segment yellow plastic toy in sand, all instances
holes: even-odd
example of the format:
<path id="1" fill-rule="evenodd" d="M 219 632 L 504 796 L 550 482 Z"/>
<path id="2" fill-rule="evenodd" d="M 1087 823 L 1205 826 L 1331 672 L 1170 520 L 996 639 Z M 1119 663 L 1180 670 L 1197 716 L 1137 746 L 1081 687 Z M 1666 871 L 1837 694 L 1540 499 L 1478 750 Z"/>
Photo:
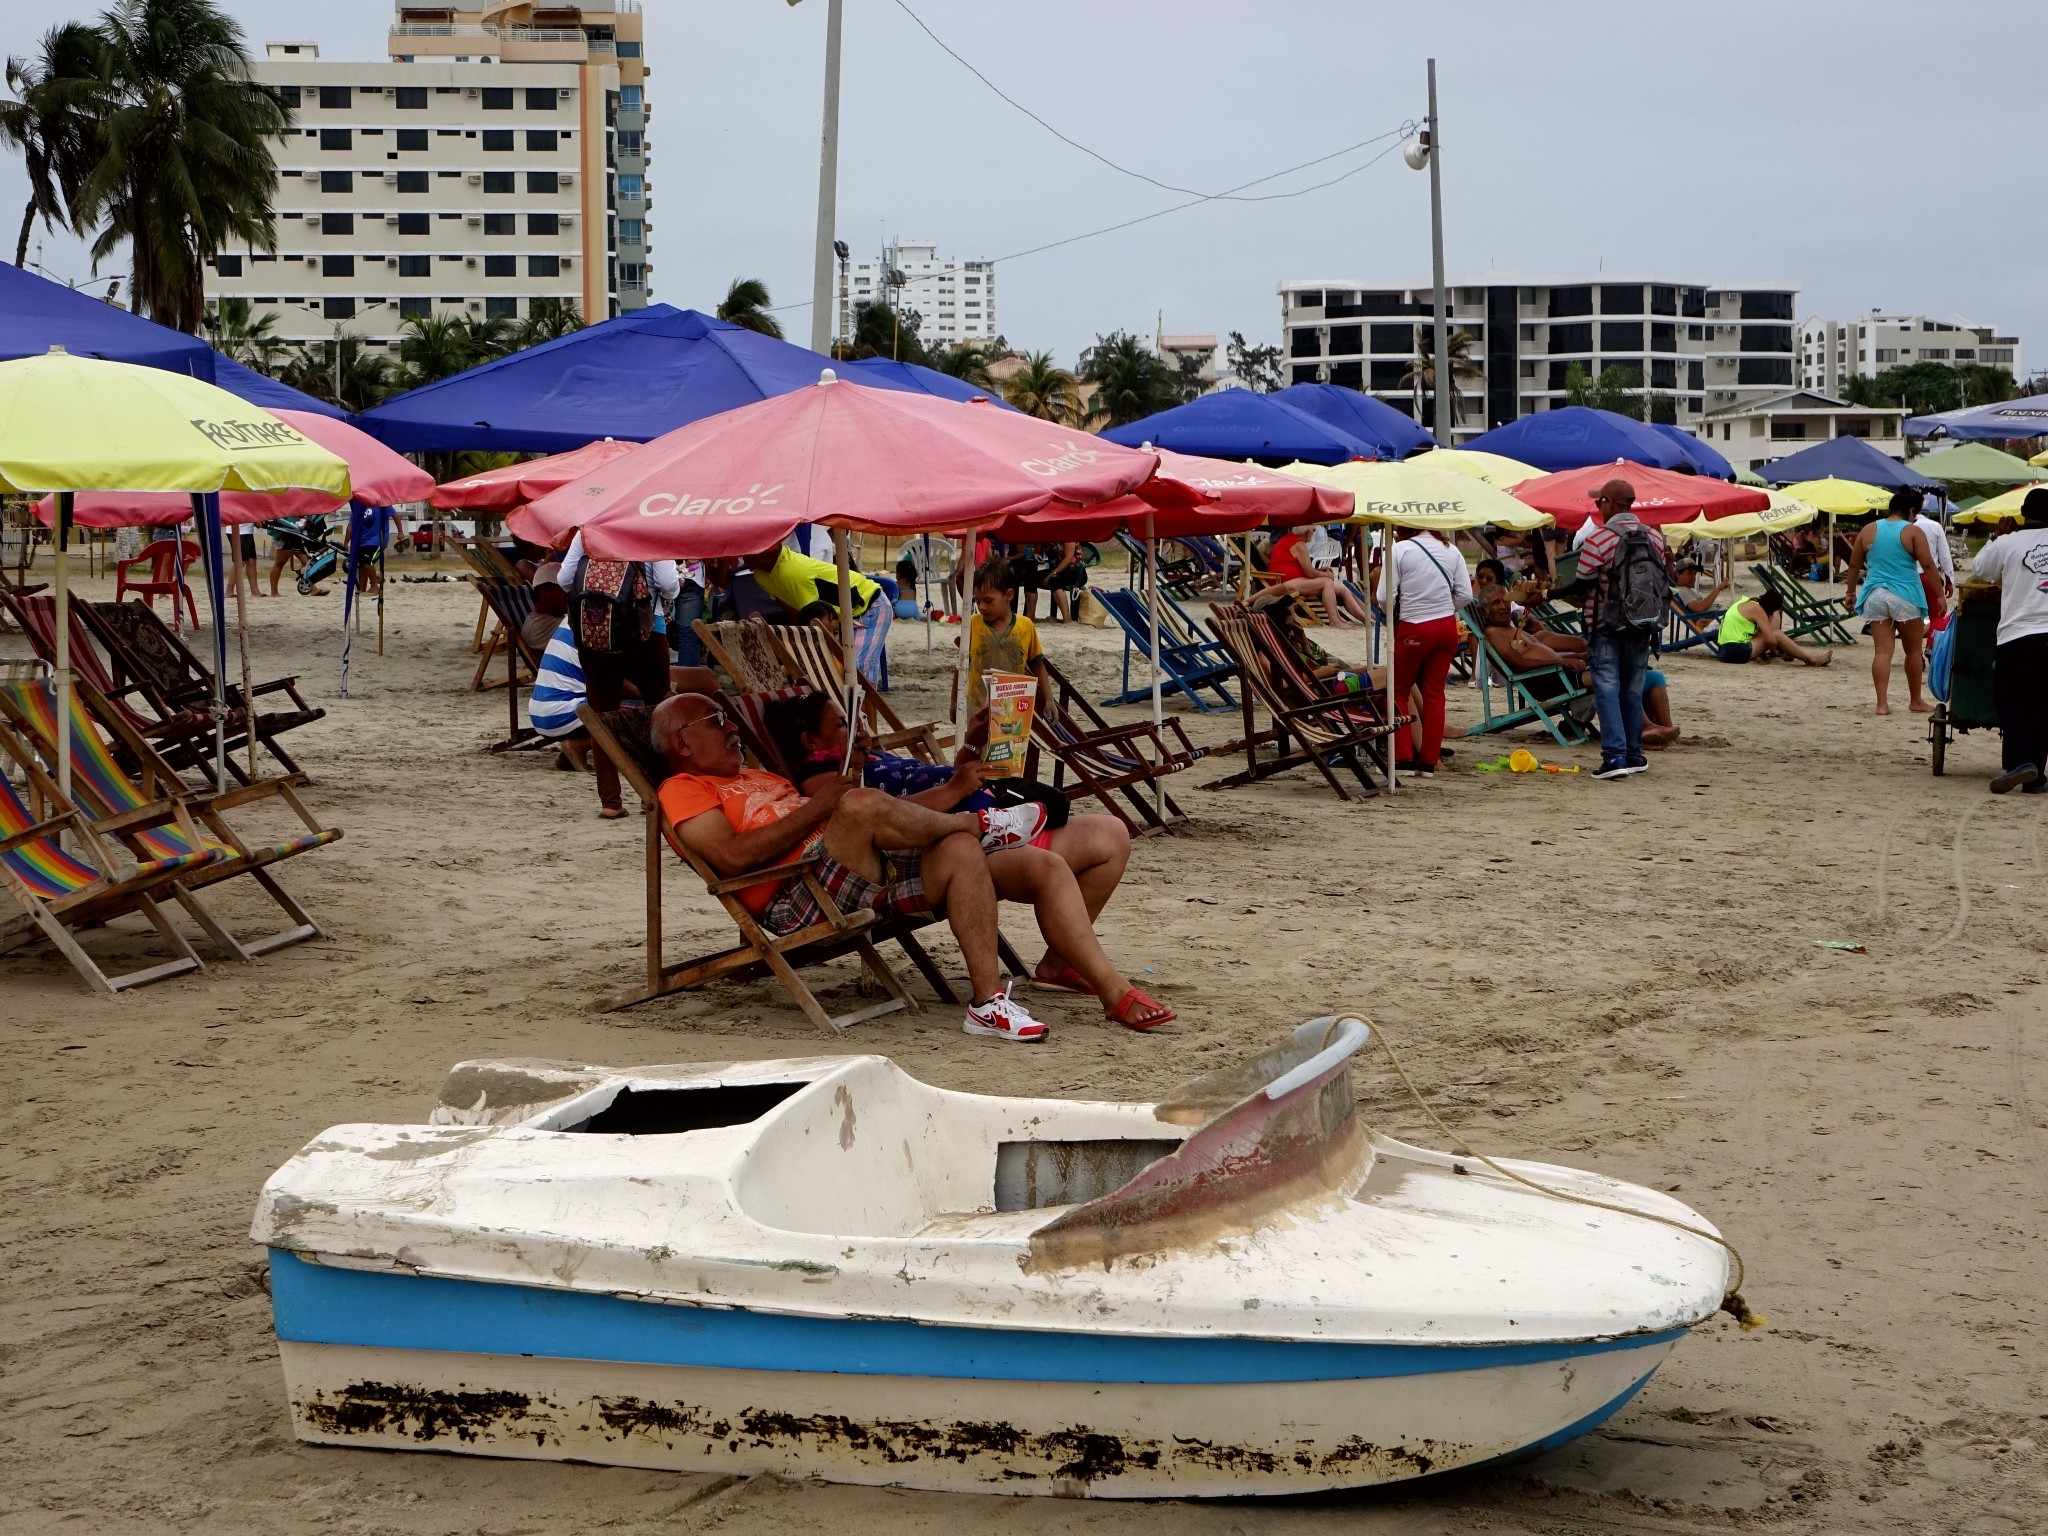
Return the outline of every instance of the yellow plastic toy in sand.
<path id="1" fill-rule="evenodd" d="M 1532 752 L 1519 747 L 1506 756 L 1489 763 L 1474 764 L 1476 771 L 1492 772 L 1509 771 L 1516 773 L 1529 773 L 1539 771 L 1554 774 L 1576 774 L 1582 771 L 1577 765 L 1555 765 L 1542 762 Z"/>

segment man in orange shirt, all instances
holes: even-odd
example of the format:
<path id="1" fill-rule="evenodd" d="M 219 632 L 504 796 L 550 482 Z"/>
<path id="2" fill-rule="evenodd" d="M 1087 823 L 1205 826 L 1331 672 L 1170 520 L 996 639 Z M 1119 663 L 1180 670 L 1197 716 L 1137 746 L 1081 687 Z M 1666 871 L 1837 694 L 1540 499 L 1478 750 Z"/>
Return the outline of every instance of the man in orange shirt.
<path id="1" fill-rule="evenodd" d="M 963 1027 L 967 1033 L 1027 1042 L 1045 1039 L 1046 1029 L 999 984 L 997 902 L 983 847 L 1024 846 L 1044 823 L 1044 808 L 1038 805 L 948 814 L 833 778 L 807 799 L 779 775 L 744 767 L 736 727 L 717 700 L 698 694 L 679 694 L 662 701 L 651 718 L 652 744 L 675 771 L 659 788 L 661 806 L 687 846 L 715 868 L 731 874 L 794 860 L 817 848 L 824 854 L 817 877 L 843 913 L 865 908 L 911 914 L 943 910 L 968 967 L 972 996 Z M 807 884 L 790 878 L 766 881 L 737 893 L 741 902 L 774 934 L 789 934 L 824 918 Z"/>

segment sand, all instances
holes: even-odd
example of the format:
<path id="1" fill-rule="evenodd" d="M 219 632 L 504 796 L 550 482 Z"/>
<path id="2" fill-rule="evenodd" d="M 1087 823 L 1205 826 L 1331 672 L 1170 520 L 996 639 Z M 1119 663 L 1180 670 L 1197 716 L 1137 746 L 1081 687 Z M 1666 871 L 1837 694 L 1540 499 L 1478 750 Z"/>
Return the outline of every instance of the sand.
<path id="1" fill-rule="evenodd" d="M 1133 1098 L 1265 1045 L 1306 1016 L 1345 1009 L 1381 1018 L 1446 1117 L 1491 1152 L 1556 1159 L 1675 1191 L 1728 1231 L 1750 1260 L 1749 1296 L 1773 1326 L 1745 1336 L 1724 1318 L 1698 1328 L 1636 1402 L 1600 1431 L 1540 1461 L 1371 1495 L 1287 1504 L 1088 1506 L 307 1447 L 291 1439 L 250 1210 L 266 1175 L 332 1122 L 422 1119 L 452 1061 L 499 1054 L 632 1063 L 812 1053 L 826 1045 L 772 984 L 720 988 L 608 1016 L 586 1005 L 631 982 L 640 963 L 640 825 L 599 823 L 591 783 L 534 754 L 486 755 L 505 718 L 503 695 L 467 693 L 473 597 L 465 586 L 393 583 L 386 655 L 359 645 L 352 698 L 337 697 L 338 598 L 257 602 L 252 641 L 259 678 L 294 669 L 329 718 L 291 739 L 314 779 L 306 798 L 348 835 L 284 873 L 333 938 L 102 1001 L 40 945 L 0 959 L 0 1071 L 10 1086 L 0 1197 L 0 1531 L 183 1532 L 1100 1532 L 1949 1531 L 2039 1530 L 2048 1499 L 2042 1324 L 2048 1293 L 2048 1047 L 2041 1038 L 2048 855 L 2040 800 L 1987 796 L 1996 737 L 1967 736 L 1936 780 L 1918 717 L 1872 718 L 1866 645 L 1827 670 L 1723 667 L 1695 651 L 1667 663 L 1685 741 L 1628 783 L 1462 771 L 1497 746 L 1466 743 L 1455 770 L 1388 801 L 1341 805 L 1307 776 L 1208 794 L 1209 764 L 1180 781 L 1197 820 L 1184 836 L 1145 841 L 1102 928 L 1113 955 L 1182 1017 L 1149 1038 L 1105 1026 L 1083 1000 L 1034 995 L 1055 1036 L 1040 1049 L 965 1038 L 947 1012 L 885 1018 L 846 1037 L 937 1084 L 1007 1092 Z M 904 625 L 893 644 L 899 710 L 936 714 L 944 659 Z M 1118 649 L 1107 633 L 1050 627 L 1047 646 L 1075 675 L 1109 693 Z M 1360 1063 L 1362 1112 L 1387 1131 L 1433 1139 L 1382 1067 Z M 718 939 L 723 922 L 686 877 L 669 879 L 674 947 Z M 1172 706 L 1199 741 L 1225 741 L 1237 718 Z M 142 954 L 139 936 L 93 934 L 96 951 Z M 222 909 L 255 925 L 262 909 L 223 893 Z M 1028 918 L 1006 925 L 1035 958 Z"/>

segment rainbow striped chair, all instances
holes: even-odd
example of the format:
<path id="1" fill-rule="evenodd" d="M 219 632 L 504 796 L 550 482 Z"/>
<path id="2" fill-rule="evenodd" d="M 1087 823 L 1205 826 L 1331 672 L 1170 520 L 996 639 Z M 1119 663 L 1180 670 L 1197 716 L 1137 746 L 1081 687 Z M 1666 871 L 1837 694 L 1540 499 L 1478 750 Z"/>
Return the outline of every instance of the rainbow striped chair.
<path id="1" fill-rule="evenodd" d="M 15 948 L 39 931 L 64 955 L 89 987 L 108 994 L 202 968 L 201 960 L 154 899 L 219 858 L 213 849 L 196 849 L 167 858 L 121 861 L 89 819 L 63 798 L 38 765 L 23 765 L 38 800 L 57 813 L 39 821 L 8 780 L 0 776 L 0 883 L 22 909 L 17 916 L 0 920 L 0 952 Z M 171 960 L 111 975 L 78 943 L 73 930 L 132 913 L 143 914 L 177 955 Z M 87 857 L 78 858 L 59 845 L 59 833 L 69 830 Z"/>
<path id="2" fill-rule="evenodd" d="M 138 860 L 168 860 L 206 854 L 170 891 L 216 945 L 235 959 L 244 961 L 325 934 L 314 919 L 268 870 L 268 866 L 340 839 L 341 829 L 322 828 L 299 799 L 288 778 L 260 780 L 218 793 L 187 788 L 143 737 L 132 731 L 89 682 L 76 680 L 71 703 L 69 749 L 73 791 L 78 806 L 102 836 L 117 840 Z M 0 684 L 0 746 L 19 760 L 37 757 L 55 768 L 56 707 L 50 683 L 34 680 Z M 203 887 L 244 875 L 250 875 L 290 920 L 278 931 L 249 941 L 237 937 L 195 894 Z M 280 840 L 255 844 L 245 841 L 227 821 L 224 810 L 278 797 L 296 812 L 306 831 Z M 134 776 L 117 760 L 116 751 L 138 767 Z"/>

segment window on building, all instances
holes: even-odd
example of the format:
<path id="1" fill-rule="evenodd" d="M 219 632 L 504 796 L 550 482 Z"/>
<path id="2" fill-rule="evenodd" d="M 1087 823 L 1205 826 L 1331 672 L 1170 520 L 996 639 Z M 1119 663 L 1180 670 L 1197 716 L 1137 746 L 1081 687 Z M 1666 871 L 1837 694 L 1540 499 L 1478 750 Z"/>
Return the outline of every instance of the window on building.
<path id="1" fill-rule="evenodd" d="M 554 278 L 560 276 L 560 256 L 553 254 L 534 254 L 527 257 L 527 276 L 538 278 Z"/>
<path id="2" fill-rule="evenodd" d="M 1793 381 L 1793 367 L 1791 358 L 1744 357 L 1739 360 L 1737 383 L 1744 385 L 1790 385 Z"/>
<path id="3" fill-rule="evenodd" d="M 346 170 L 324 170 L 319 173 L 320 179 L 320 190 L 324 193 L 348 193 L 353 191 L 353 172 Z"/>
<path id="4" fill-rule="evenodd" d="M 1789 321 L 1793 319 L 1793 293 L 1784 291 L 1747 291 L 1740 295 L 1740 318 L 1744 320 L 1778 320 Z"/>
<path id="5" fill-rule="evenodd" d="M 1653 358 L 1650 363 L 1650 386 L 1655 389 L 1675 389 L 1677 385 L 1676 363 L 1674 359 Z"/>
<path id="6" fill-rule="evenodd" d="M 619 105 L 622 111 L 642 111 L 644 100 L 643 87 L 638 85 L 621 86 L 619 93 Z"/>
<path id="7" fill-rule="evenodd" d="M 1794 349 L 1791 327 L 1772 325 L 1745 325 L 1740 328 L 1739 350 L 1746 352 L 1780 352 L 1790 354 Z"/>
<path id="8" fill-rule="evenodd" d="M 518 315 L 518 301 L 516 297 L 486 297 L 484 301 L 484 312 L 487 319 L 516 319 Z"/>
<path id="9" fill-rule="evenodd" d="M 1315 329 L 1308 327 L 1299 327 L 1290 332 L 1290 355 L 1294 357 L 1319 357 L 1321 353 L 1321 337 Z"/>
<path id="10" fill-rule="evenodd" d="M 617 177 L 617 192 L 621 198 L 640 199 L 644 194 L 644 180 L 640 174 L 622 174 Z"/>
<path id="11" fill-rule="evenodd" d="M 558 146 L 558 135 L 555 129 L 527 129 L 525 133 L 525 149 L 530 152 L 553 152 Z"/>
<path id="12" fill-rule="evenodd" d="M 1925 359 L 1946 361 L 1949 355 L 1949 348 L 1925 348 L 1922 354 Z"/>
<path id="13" fill-rule="evenodd" d="M 1374 390 L 1398 390 L 1404 388 L 1403 379 L 1411 365 L 1405 360 L 1390 360 L 1374 359 L 1370 365 L 1370 387 Z"/>
<path id="14" fill-rule="evenodd" d="M 302 93 L 299 85 L 278 85 L 270 88 L 276 96 L 286 106 L 296 109 L 302 106 Z"/>
<path id="15" fill-rule="evenodd" d="M 325 211 L 320 214 L 320 226 L 322 235 L 349 235 L 354 233 L 355 217 L 352 212 L 340 211 Z"/>
<path id="16" fill-rule="evenodd" d="M 1330 370 L 1329 382 L 1335 385 L 1356 390 L 1364 389 L 1364 365 L 1362 361 L 1354 359 L 1349 361 L 1334 363 Z"/>
<path id="17" fill-rule="evenodd" d="M 559 190 L 559 180 L 558 173 L 551 171 L 528 171 L 526 175 L 526 191 L 531 194 L 553 194 Z"/>
<path id="18" fill-rule="evenodd" d="M 558 215 L 553 213 L 538 213 L 527 215 L 527 231 L 529 235 L 557 235 L 560 231 L 560 220 Z"/>
<path id="19" fill-rule="evenodd" d="M 1364 349 L 1363 326 L 1354 324 L 1334 326 L 1330 328 L 1329 354 L 1333 356 L 1346 356 L 1360 354 Z"/>
<path id="20" fill-rule="evenodd" d="M 481 132 L 481 148 L 486 152 L 511 152 L 514 148 L 514 131 L 507 129 L 486 129 Z"/>
<path id="21" fill-rule="evenodd" d="M 403 194 L 423 194 L 429 191 L 429 172 L 422 170 L 401 170 L 394 173 L 397 192 Z"/>
<path id="22" fill-rule="evenodd" d="M 493 278 L 517 276 L 517 257 L 509 254 L 504 255 L 487 255 L 483 258 L 484 276 Z"/>
<path id="23" fill-rule="evenodd" d="M 619 130 L 616 135 L 616 146 L 618 153 L 623 155 L 638 156 L 643 153 L 643 136 L 639 130 Z"/>
<path id="24" fill-rule="evenodd" d="M 1644 327 L 1640 321 L 1604 322 L 1600 326 L 1601 348 L 1604 352 L 1641 350 L 1644 344 Z M 1578 329 L 1577 327 L 1553 328 L 1553 341 L 1556 329 Z"/>
<path id="25" fill-rule="evenodd" d="M 1601 314 L 1639 315 L 1644 312 L 1644 286 L 1637 285 L 1601 285 L 1599 293 Z"/>
<path id="26" fill-rule="evenodd" d="M 1774 419 L 1769 422 L 1769 436 L 1776 440 L 1804 440 L 1807 435 L 1807 424 L 1803 421 L 1795 421 Z"/>
<path id="27" fill-rule="evenodd" d="M 615 45 L 616 56 L 622 58 L 640 58 L 642 54 L 642 43 L 637 40 L 618 40 Z"/>
<path id="28" fill-rule="evenodd" d="M 517 215 L 510 213 L 488 213 L 483 216 L 483 233 L 488 236 L 509 236 L 517 234 Z"/>
<path id="29" fill-rule="evenodd" d="M 424 111 L 427 107 L 427 89 L 423 87 L 409 87 L 401 86 L 393 89 L 392 93 L 394 109 L 409 111 Z"/>
<path id="30" fill-rule="evenodd" d="M 1676 315 L 1678 311 L 1678 289 L 1671 285 L 1652 285 L 1650 289 L 1650 313 L 1660 315 Z"/>
<path id="31" fill-rule="evenodd" d="M 397 257 L 397 275 L 402 278 L 426 278 L 431 276 L 432 257 L 425 254 L 402 254 Z"/>
<path id="32" fill-rule="evenodd" d="M 426 296 L 399 297 L 397 302 L 398 312 L 401 320 L 430 318 L 432 311 L 432 299 Z"/>
<path id="33" fill-rule="evenodd" d="M 221 253 L 215 257 L 214 264 L 218 275 L 222 277 L 238 277 L 243 275 L 243 257 L 238 254 Z"/>
<path id="34" fill-rule="evenodd" d="M 1699 390 L 1704 388 L 1704 366 L 1702 360 L 1690 360 L 1687 364 L 1687 383 L 1686 387 L 1690 390 Z"/>
<path id="35" fill-rule="evenodd" d="M 1590 285 L 1577 286 L 1557 287 L 1550 290 L 1549 315 L 1553 318 L 1593 314 L 1593 291 Z M 1552 351 L 1558 350 L 1554 345 Z"/>
<path id="36" fill-rule="evenodd" d="M 557 109 L 558 98 L 556 87 L 527 87 L 524 94 L 524 103 L 526 110 L 551 112 Z"/>
<path id="37" fill-rule="evenodd" d="M 508 171 L 482 173 L 482 191 L 487 194 L 513 194 L 516 189 L 516 173 Z"/>
<path id="38" fill-rule="evenodd" d="M 636 289 L 644 285 L 644 267 L 642 263 L 622 262 L 619 266 L 619 278 L 621 287 Z"/>
<path id="39" fill-rule="evenodd" d="M 318 104 L 323 109 L 349 109 L 352 105 L 352 88 L 344 85 L 323 85 L 318 88 Z"/>
<path id="40" fill-rule="evenodd" d="M 1550 354 L 1589 353 L 1593 350 L 1593 327 L 1590 322 L 1577 324 L 1551 325 L 1549 333 L 1549 349 Z"/>
<path id="41" fill-rule="evenodd" d="M 492 111 L 511 111 L 514 107 L 514 90 L 509 87 L 484 87 L 481 92 L 481 105 L 483 110 Z"/>
<path id="42" fill-rule="evenodd" d="M 405 212 L 397 215 L 397 233 L 401 236 L 425 236 L 431 233 L 431 214 L 424 212 Z"/>
<path id="43" fill-rule="evenodd" d="M 426 129 L 402 129 L 395 130 L 395 141 L 397 150 L 403 152 L 418 152 L 427 150 L 429 146 L 429 135 Z"/>
<path id="44" fill-rule="evenodd" d="M 320 257 L 322 277 L 332 278 L 341 277 L 353 277 L 355 273 L 355 257 L 350 254 L 331 254 Z"/>
<path id="45" fill-rule="evenodd" d="M 353 133 L 349 128 L 323 128 L 318 131 L 319 148 L 323 151 L 346 151 L 352 148 Z"/>
<path id="46" fill-rule="evenodd" d="M 353 318 L 356 313 L 356 300 L 351 296 L 327 296 L 322 301 L 323 317 L 330 320 L 344 320 Z"/>

